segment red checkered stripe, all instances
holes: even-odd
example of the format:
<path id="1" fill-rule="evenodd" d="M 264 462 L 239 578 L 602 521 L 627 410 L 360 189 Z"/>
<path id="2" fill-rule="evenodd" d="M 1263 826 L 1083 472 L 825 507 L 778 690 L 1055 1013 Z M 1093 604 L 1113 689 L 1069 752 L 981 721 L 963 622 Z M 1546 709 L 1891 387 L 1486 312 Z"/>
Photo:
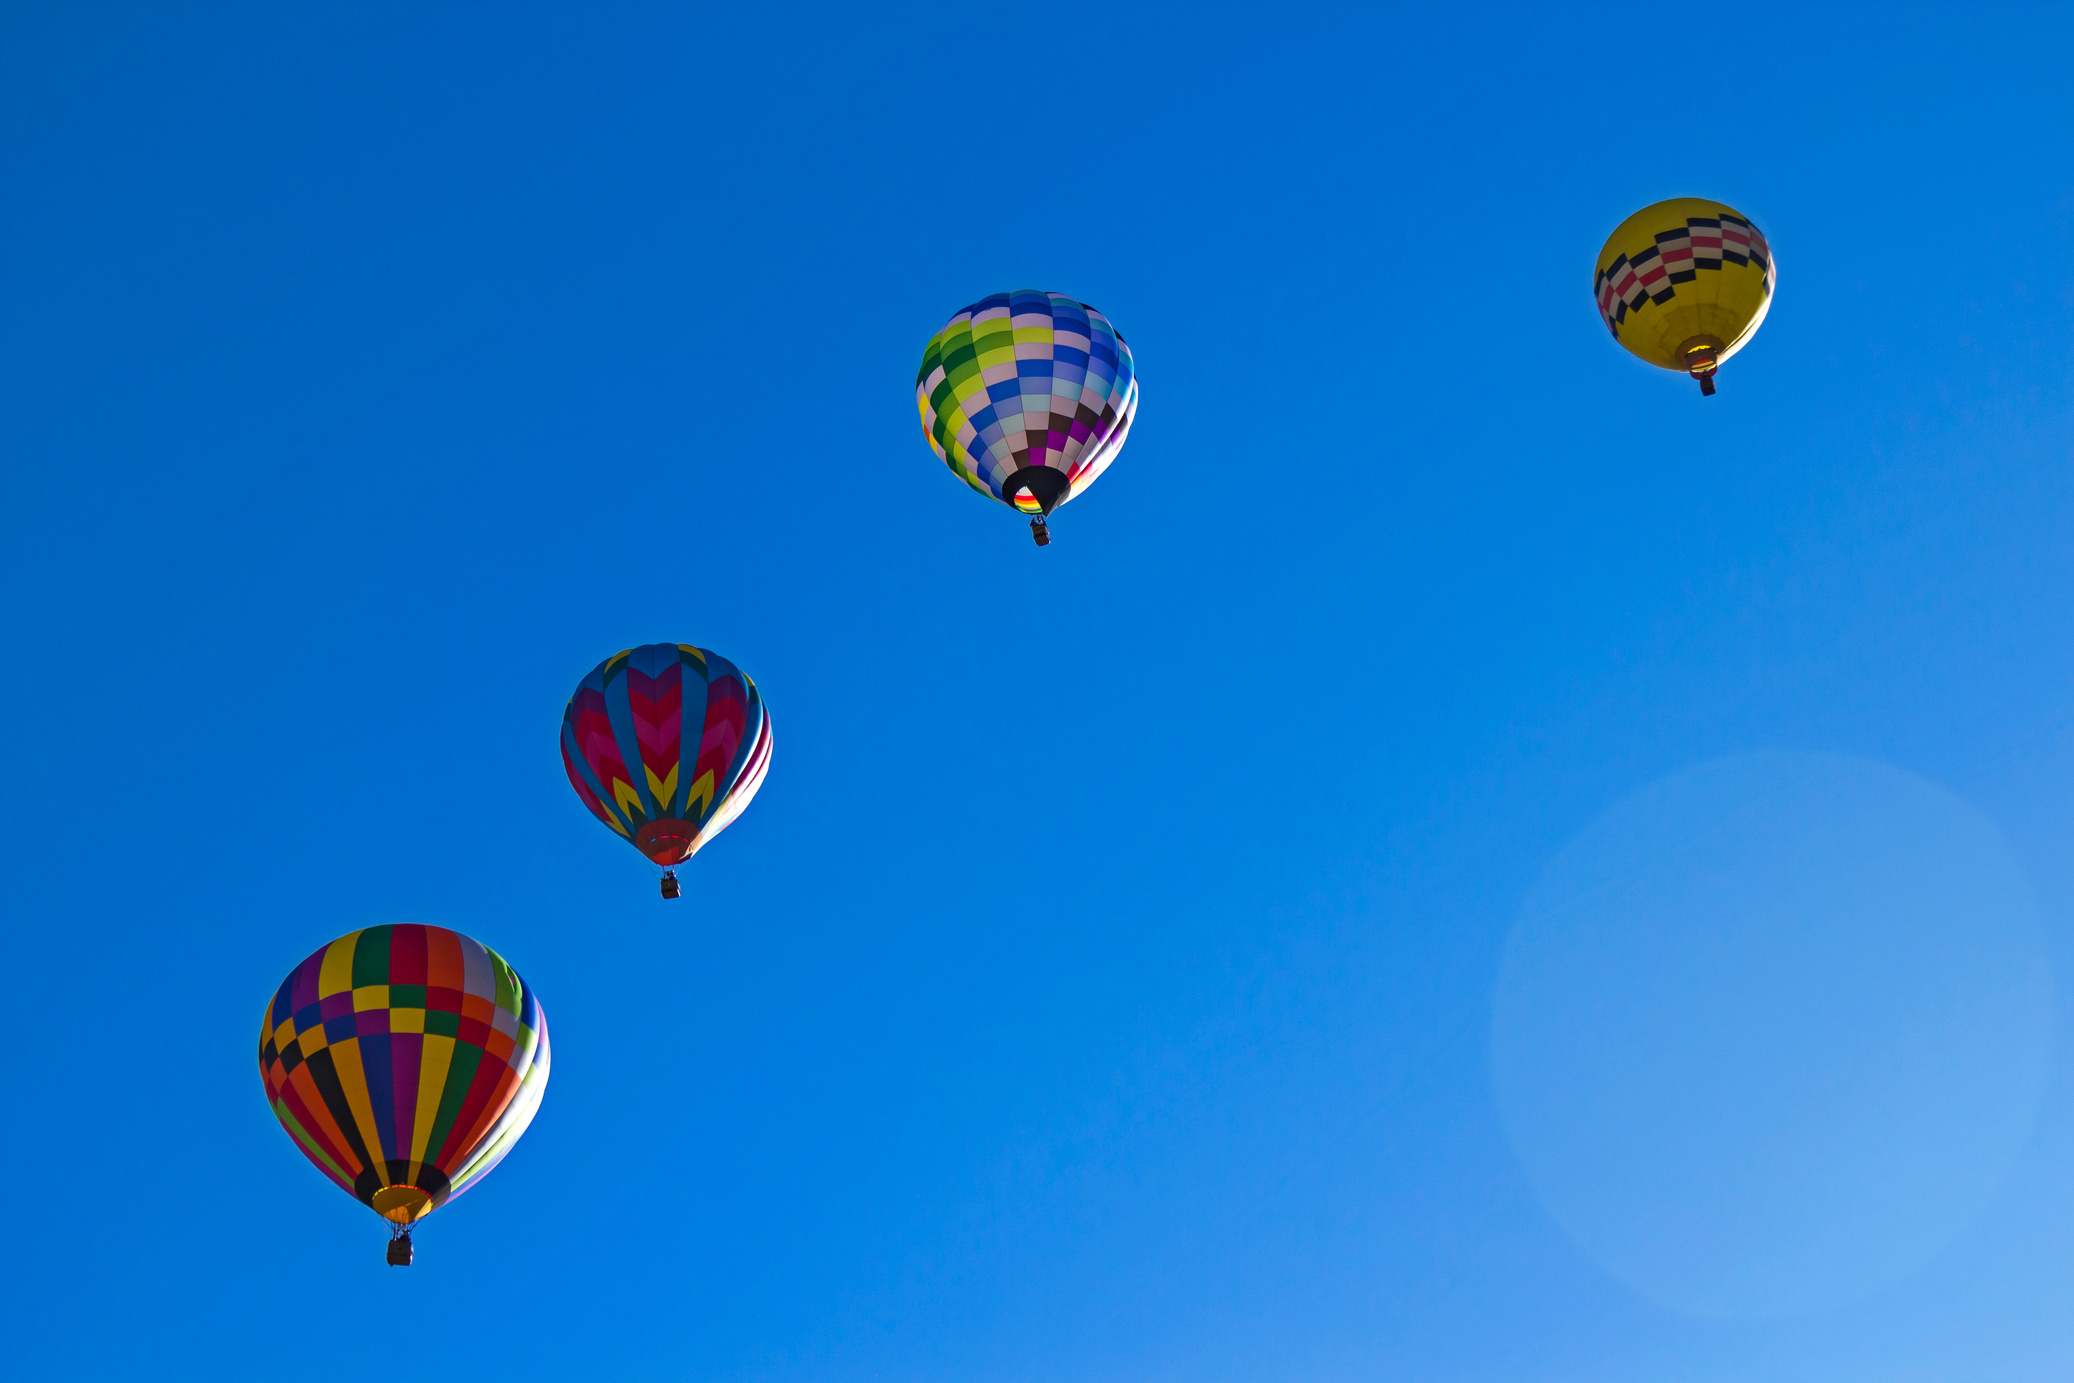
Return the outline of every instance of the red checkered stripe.
<path id="1" fill-rule="evenodd" d="M 1715 218 L 1691 217 L 1683 228 L 1658 233 L 1652 246 L 1631 259 L 1624 253 L 1596 277 L 1595 294 L 1602 317 L 1616 339 L 1628 312 L 1639 310 L 1646 300 L 1660 305 L 1673 299 L 1677 284 L 1695 280 L 1700 269 L 1720 270 L 1725 262 L 1741 266 L 1755 263 L 1769 278 L 1770 264 L 1768 244 L 1754 225 L 1741 218 L 1726 214 Z"/>

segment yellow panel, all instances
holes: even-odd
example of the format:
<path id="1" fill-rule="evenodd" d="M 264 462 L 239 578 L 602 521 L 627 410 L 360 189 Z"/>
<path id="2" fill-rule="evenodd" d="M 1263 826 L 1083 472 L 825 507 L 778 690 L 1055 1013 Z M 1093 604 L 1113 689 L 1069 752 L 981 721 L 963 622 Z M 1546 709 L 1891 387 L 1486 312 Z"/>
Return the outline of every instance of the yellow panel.
<path id="1" fill-rule="evenodd" d="M 389 1030 L 393 1033 L 424 1033 L 425 1010 L 421 1008 L 396 1008 L 389 1011 Z"/>
<path id="2" fill-rule="evenodd" d="M 338 939 L 328 947 L 321 965 L 318 983 L 318 996 L 322 998 L 350 991 L 353 953 L 361 931 L 357 930 Z"/>
<path id="3" fill-rule="evenodd" d="M 715 788 L 713 771 L 709 769 L 695 780 L 688 795 L 685 809 L 686 819 L 693 819 L 694 803 L 698 812 L 702 813 L 710 810 Z"/>
<path id="4" fill-rule="evenodd" d="M 410 1151 L 411 1171 L 414 1179 L 420 1174 L 432 1126 L 435 1120 L 448 1075 L 455 1038 L 428 1034 L 423 1040 L 418 1085 L 418 1102 L 413 1123 L 413 1139 Z"/>
<path id="5" fill-rule="evenodd" d="M 386 1176 L 385 1154 L 370 1101 L 357 1038 L 349 1038 L 332 1045 L 330 1049 L 343 1093 L 352 1112 L 371 1162 L 378 1172 Z"/>
<path id="6" fill-rule="evenodd" d="M 384 1009 L 389 1006 L 389 986 L 385 984 L 358 987 L 353 990 L 353 1006 L 355 1012 Z"/>

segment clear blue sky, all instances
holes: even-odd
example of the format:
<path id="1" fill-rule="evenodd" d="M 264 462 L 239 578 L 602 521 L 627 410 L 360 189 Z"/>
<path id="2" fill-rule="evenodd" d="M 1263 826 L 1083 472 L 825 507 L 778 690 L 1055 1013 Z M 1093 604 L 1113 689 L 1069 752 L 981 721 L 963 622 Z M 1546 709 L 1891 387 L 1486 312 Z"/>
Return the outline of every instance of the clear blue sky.
<path id="1" fill-rule="evenodd" d="M 11 1245 L 0 1283 L 10 1368 L 24 1378 L 530 1377 L 675 1380 L 2051 1381 L 2074 1377 L 2074 1089 L 2054 993 L 2074 922 L 2074 140 L 2065 16 L 2051 10 L 1385 11 L 1257 8 L 9 5 L 0 14 L 0 692 L 11 727 L 0 863 L 9 981 L 0 1021 Z M 347 929 L 410 919 L 462 929 L 512 958 L 550 1013 L 557 1061 L 540 1119 L 492 1178 L 426 1223 L 409 1273 L 382 1265 L 382 1227 L 304 1163 L 266 1111 L 253 1056 L 260 1007 L 291 964 Z M 1136 351 L 1144 401 L 1129 447 L 1040 550 L 929 454 L 911 395 L 923 343 L 961 305 L 1013 286 L 1058 289 L 1101 307 Z M 564 699 L 600 657 L 658 639 L 718 648 L 759 679 L 778 731 L 769 784 L 671 903 L 567 788 L 554 745 Z M 1781 263 L 1776 308 L 1712 399 L 1616 349 L 1588 294 L 1595 251 L 1630 210 L 1673 194 L 1721 197 L 1758 221 Z"/>

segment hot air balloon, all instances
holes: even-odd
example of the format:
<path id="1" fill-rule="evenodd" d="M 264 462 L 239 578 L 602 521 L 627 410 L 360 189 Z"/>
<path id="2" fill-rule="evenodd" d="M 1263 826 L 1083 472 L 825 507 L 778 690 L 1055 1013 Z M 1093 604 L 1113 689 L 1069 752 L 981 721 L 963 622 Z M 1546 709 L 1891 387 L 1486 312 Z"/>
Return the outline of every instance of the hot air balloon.
<path id="1" fill-rule="evenodd" d="M 1674 198 L 1634 213 L 1613 232 L 1599 255 L 1593 290 L 1603 319 L 1620 345 L 1647 363 L 1696 377 L 1705 396 L 1715 394 L 1714 371 L 1753 336 L 1769 310 L 1777 270 L 1766 240 L 1752 222 L 1722 203 L 1699 198 Z"/>
<path id="2" fill-rule="evenodd" d="M 691 645 L 657 644 L 622 651 L 599 665 L 584 678 L 566 706 L 561 738 L 562 761 L 577 795 L 594 815 L 664 870 L 660 888 L 665 899 L 679 897 L 679 882 L 672 866 L 685 862 L 741 814 L 762 784 L 773 752 L 771 723 L 754 682 L 723 657 Z"/>
<path id="3" fill-rule="evenodd" d="M 938 457 L 972 488 L 1029 516 L 1037 545 L 1049 544 L 1048 515 L 1087 488 L 1109 465 L 1127 439 L 1139 398 L 1130 348 L 1100 311 L 1062 295 L 1032 290 L 995 294 L 960 311 L 928 344 L 917 377 L 916 396 L 924 432 Z"/>
<path id="4" fill-rule="evenodd" d="M 550 1051 L 545 1019 L 533 991 L 501 956 L 464 935 L 437 926 L 398 924 L 356 930 L 319 949 L 288 974 L 264 1013 L 258 1058 L 267 1097 L 277 1118 L 309 1160 L 341 1187 L 391 1223 L 388 1263 L 409 1266 L 413 1224 L 476 1183 L 503 1159 L 533 1121 L 549 1077 Z"/>

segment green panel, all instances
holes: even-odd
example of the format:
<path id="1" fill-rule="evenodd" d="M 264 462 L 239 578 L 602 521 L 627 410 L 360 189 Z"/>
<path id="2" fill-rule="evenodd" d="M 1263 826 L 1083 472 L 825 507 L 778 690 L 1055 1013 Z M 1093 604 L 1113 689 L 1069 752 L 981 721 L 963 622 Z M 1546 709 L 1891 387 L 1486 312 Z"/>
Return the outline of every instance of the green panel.
<path id="1" fill-rule="evenodd" d="M 512 968 L 500 955 L 485 948 L 492 963 L 496 982 L 495 1002 L 498 1007 L 516 1015 L 520 1012 L 519 999 L 520 992 L 518 979 Z"/>
<path id="2" fill-rule="evenodd" d="M 395 1008 L 422 1008 L 426 1006 L 427 998 L 427 986 L 412 984 L 391 984 L 390 989 L 390 1007 Z"/>
<path id="3" fill-rule="evenodd" d="M 355 988 L 389 984 L 389 963 L 393 926 L 380 925 L 363 929 L 357 941 L 353 956 L 351 985 Z"/>
<path id="4" fill-rule="evenodd" d="M 438 1108 L 426 1146 L 428 1160 L 436 1158 L 458 1116 L 483 1055 L 481 1049 L 469 1043 L 456 1042 Z"/>
<path id="5" fill-rule="evenodd" d="M 452 1037 L 458 1037 L 459 1029 L 459 1014 L 427 1009 L 425 1015 L 425 1034 Z"/>

